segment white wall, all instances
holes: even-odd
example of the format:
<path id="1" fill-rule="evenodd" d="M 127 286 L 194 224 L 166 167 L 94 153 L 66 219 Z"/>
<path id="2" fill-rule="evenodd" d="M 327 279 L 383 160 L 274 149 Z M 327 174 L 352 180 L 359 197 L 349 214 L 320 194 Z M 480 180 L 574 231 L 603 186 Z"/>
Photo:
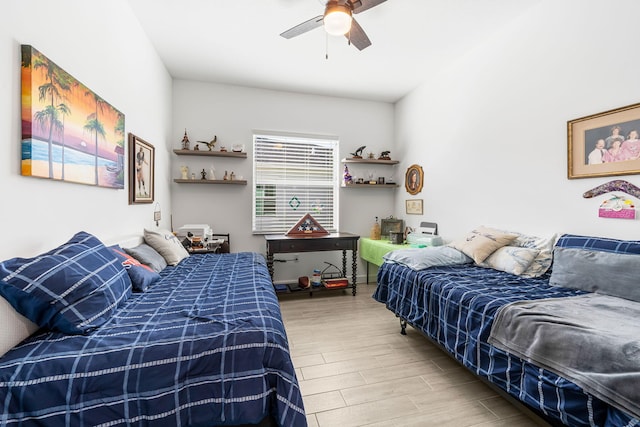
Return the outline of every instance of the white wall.
<path id="1" fill-rule="evenodd" d="M 126 133 L 132 132 L 156 146 L 156 200 L 160 201 L 166 219 L 162 225 L 168 226 L 171 206 L 168 178 L 169 163 L 168 136 L 171 132 L 171 79 L 125 0 L 99 1 L 73 0 L 54 2 L 46 0 L 22 0 L 3 3 L 0 22 L 0 80 L 3 90 L 0 99 L 0 194 L 1 200 L 0 219 L 3 229 L 0 259 L 18 256 L 31 256 L 60 244 L 80 230 L 91 232 L 106 241 L 114 241 L 118 236 L 142 233 L 143 227 L 153 227 L 153 205 L 128 205 L 128 183 L 123 191 L 21 176 L 20 169 L 21 112 L 20 81 L 20 44 L 30 44 L 116 108 L 125 114 Z"/>
<path id="2" fill-rule="evenodd" d="M 396 105 L 396 151 L 404 160 L 403 169 L 414 162 L 423 166 L 425 173 L 425 188 L 417 197 L 425 200 L 425 215 L 412 220 L 415 226 L 420 219 L 436 221 L 445 240 L 457 239 L 477 225 L 484 224 L 535 234 L 562 232 L 636 239 L 640 237 L 638 221 L 598 218 L 597 211 L 599 204 L 610 195 L 586 199 L 581 195 L 591 188 L 614 179 L 624 179 L 640 186 L 639 175 L 567 180 L 567 121 L 577 118 L 640 102 L 640 83 L 636 71 L 640 66 L 640 58 L 637 54 L 638 30 L 631 17 L 640 16 L 640 2 L 629 0 L 590 2 L 572 1 L 541 1 L 477 49 L 442 70 L 437 78 L 427 81 Z M 405 198 L 414 198 L 401 189 L 396 200 L 396 212 L 403 211 Z"/>
<path id="3" fill-rule="evenodd" d="M 265 251 L 264 236 L 253 236 L 251 232 L 252 176 L 252 130 L 266 130 L 325 135 L 338 135 L 340 142 L 340 158 L 345 158 L 360 145 L 367 145 L 366 152 L 378 153 L 389 149 L 393 158 L 394 105 L 386 103 L 308 95 L 179 80 L 173 83 L 173 148 L 179 148 L 186 127 L 192 145 L 199 140 L 207 141 L 218 135 L 217 149 L 223 144 L 229 149 L 234 144 L 244 144 L 248 153 L 246 160 L 211 157 L 190 157 L 173 155 L 171 161 L 171 174 L 174 179 L 180 177 L 180 165 L 185 164 L 200 178 L 199 171 L 209 168 L 213 164 L 219 178 L 227 170 L 248 179 L 248 186 L 224 185 L 193 185 L 172 183 L 173 225 L 175 230 L 185 223 L 209 223 L 216 233 L 231 233 L 232 251 Z M 340 188 L 340 230 L 367 236 L 376 216 L 385 217 L 393 213 L 394 189 Z M 302 255 L 299 264 L 287 263 L 286 269 L 277 263 L 274 280 L 296 280 L 298 276 L 311 274 L 314 267 L 324 268 L 323 261 L 335 262 L 335 253 Z M 389 176 L 395 167 L 375 167 L 376 175 Z M 352 174 L 364 173 L 365 168 L 349 165 Z M 358 271 L 365 273 L 361 265 Z M 399 171 L 394 176 L 399 179 Z"/>

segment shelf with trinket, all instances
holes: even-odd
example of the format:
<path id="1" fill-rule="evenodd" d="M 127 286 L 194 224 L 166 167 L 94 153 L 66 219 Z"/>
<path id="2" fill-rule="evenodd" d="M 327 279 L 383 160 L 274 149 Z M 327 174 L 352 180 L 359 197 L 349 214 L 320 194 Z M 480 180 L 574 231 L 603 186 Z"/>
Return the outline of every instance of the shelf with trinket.
<path id="1" fill-rule="evenodd" d="M 204 179 L 206 180 L 198 179 L 174 179 L 173 182 L 181 184 L 217 184 L 244 185 L 248 185 L 246 180 L 215 180 Z"/>
<path id="2" fill-rule="evenodd" d="M 348 164 L 362 164 L 388 166 L 397 165 L 399 161 L 390 159 L 389 151 L 384 151 L 376 158 L 374 154 L 370 153 L 365 159 L 360 155 L 366 146 L 361 146 L 351 155 L 354 157 L 341 159 L 344 164 L 344 172 L 341 186 L 344 188 L 361 188 L 365 187 L 370 188 L 397 188 L 399 185 L 394 182 L 392 177 L 379 176 L 377 171 L 367 170 L 365 174 L 367 177 L 353 176 L 349 170 Z"/>
<path id="3" fill-rule="evenodd" d="M 185 165 L 180 166 L 181 177 L 173 180 L 175 183 L 184 184 L 219 184 L 242 185 L 247 185 L 247 181 L 241 176 L 236 176 L 233 170 L 229 173 L 226 169 L 223 178 L 216 177 L 215 170 L 212 164 L 208 170 L 202 169 L 201 172 L 190 172 L 189 167 Z M 205 145 L 208 149 L 200 149 L 198 143 L 191 150 L 189 138 L 186 129 L 179 149 L 174 149 L 173 152 L 178 155 L 201 156 L 212 156 L 247 159 L 247 154 L 244 150 L 244 144 L 234 144 L 231 151 L 227 151 L 225 147 L 221 146 L 219 151 L 214 151 L 213 149 L 217 141 L 217 135 L 210 141 L 199 141 L 197 142 Z"/>
<path id="4" fill-rule="evenodd" d="M 219 150 L 213 150 L 214 147 L 217 141 L 217 135 L 210 141 L 198 141 L 191 150 L 191 144 L 186 129 L 182 140 L 180 149 L 174 149 L 173 152 L 178 155 L 207 156 L 229 157 L 238 158 L 247 158 L 247 154 L 244 150 L 244 144 L 236 144 L 233 146 L 231 151 L 227 151 L 226 147 L 221 146 Z M 202 144 L 209 149 L 200 149 L 199 144 Z"/>

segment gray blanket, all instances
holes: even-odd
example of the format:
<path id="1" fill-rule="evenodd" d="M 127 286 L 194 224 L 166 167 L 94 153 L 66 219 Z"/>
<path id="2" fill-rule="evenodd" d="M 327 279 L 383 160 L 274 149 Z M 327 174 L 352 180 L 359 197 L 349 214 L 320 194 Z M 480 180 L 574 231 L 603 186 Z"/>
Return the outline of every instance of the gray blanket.
<path id="1" fill-rule="evenodd" d="M 493 323 L 489 343 L 497 347 L 570 380 L 598 398 L 640 419 L 640 303 L 605 295 L 587 294 L 576 297 L 514 302 L 501 308 Z"/>

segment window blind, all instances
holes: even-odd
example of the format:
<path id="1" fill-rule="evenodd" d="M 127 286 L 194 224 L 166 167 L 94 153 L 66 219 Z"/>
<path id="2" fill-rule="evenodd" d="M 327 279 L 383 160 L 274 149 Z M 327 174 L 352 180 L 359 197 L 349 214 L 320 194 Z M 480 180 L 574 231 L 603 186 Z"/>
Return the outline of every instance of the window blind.
<path id="1" fill-rule="evenodd" d="M 311 214 L 323 228 L 330 232 L 338 230 L 338 178 L 337 174 L 338 154 L 338 138 L 286 135 L 254 134 L 253 143 L 253 174 L 254 178 L 252 228 L 254 233 L 263 234 L 286 232 L 296 224 L 299 219 L 307 213 Z"/>

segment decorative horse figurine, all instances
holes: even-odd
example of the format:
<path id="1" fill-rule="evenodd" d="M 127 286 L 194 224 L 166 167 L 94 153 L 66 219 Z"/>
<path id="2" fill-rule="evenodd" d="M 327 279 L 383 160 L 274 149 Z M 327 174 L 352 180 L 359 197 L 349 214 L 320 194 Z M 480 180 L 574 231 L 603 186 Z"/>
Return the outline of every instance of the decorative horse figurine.
<path id="1" fill-rule="evenodd" d="M 390 155 L 389 157 L 390 151 L 382 151 L 379 157 L 380 160 L 390 160 Z"/>

